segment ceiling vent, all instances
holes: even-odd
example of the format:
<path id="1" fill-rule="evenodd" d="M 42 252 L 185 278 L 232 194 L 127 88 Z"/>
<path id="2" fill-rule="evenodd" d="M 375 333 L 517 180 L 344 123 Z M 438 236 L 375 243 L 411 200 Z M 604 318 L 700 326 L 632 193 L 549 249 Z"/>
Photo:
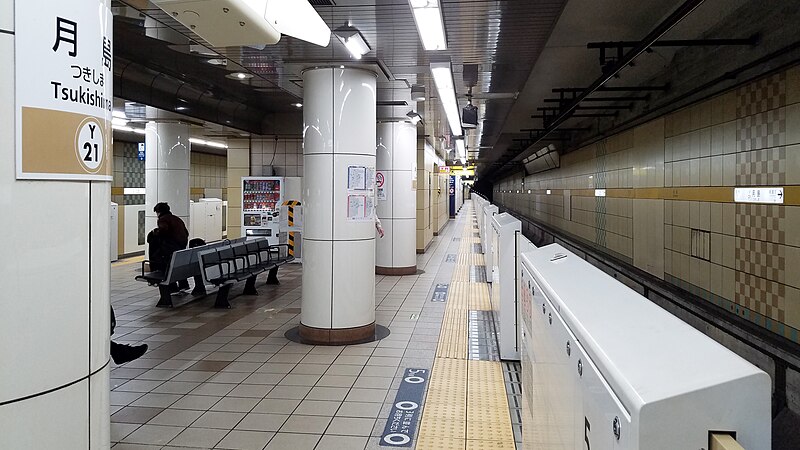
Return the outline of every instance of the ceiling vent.
<path id="1" fill-rule="evenodd" d="M 309 0 L 309 3 L 313 6 L 335 6 L 335 2 L 332 0 Z"/>

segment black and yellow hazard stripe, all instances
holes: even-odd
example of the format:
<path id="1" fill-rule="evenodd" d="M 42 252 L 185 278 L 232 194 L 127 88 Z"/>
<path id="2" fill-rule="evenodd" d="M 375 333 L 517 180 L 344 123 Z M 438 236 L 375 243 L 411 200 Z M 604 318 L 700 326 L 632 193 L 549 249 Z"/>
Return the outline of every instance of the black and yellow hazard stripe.
<path id="1" fill-rule="evenodd" d="M 285 201 L 283 205 L 288 207 L 287 219 L 287 223 L 289 227 L 294 227 L 294 206 L 300 206 L 302 202 L 296 201 Z M 295 232 L 288 232 L 288 254 L 293 257 L 294 255 Z"/>

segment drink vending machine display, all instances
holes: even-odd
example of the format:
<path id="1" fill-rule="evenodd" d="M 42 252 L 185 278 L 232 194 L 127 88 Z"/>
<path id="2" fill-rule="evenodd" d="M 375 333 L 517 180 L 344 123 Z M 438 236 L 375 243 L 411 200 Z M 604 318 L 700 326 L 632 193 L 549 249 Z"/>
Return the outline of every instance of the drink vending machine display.
<path id="1" fill-rule="evenodd" d="M 242 226 L 245 237 L 266 237 L 270 244 L 278 244 L 278 239 L 280 216 L 280 208 L 283 202 L 284 178 L 280 177 L 242 177 Z"/>

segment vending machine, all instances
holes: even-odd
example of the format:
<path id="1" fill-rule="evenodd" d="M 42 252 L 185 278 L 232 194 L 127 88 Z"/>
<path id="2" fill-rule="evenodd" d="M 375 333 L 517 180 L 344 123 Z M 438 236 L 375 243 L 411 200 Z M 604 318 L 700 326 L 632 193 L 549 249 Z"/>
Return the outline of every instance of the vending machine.
<path id="1" fill-rule="evenodd" d="M 283 201 L 283 194 L 285 186 L 283 177 L 242 177 L 242 227 L 244 236 L 249 238 L 264 237 L 272 244 L 278 244 L 278 238 L 280 218 L 280 211 Z"/>

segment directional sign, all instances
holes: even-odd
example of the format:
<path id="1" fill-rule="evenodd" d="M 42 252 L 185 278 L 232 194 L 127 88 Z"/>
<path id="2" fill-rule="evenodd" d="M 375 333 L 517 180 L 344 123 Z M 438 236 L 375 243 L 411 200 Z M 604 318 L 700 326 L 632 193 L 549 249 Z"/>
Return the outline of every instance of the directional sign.
<path id="1" fill-rule="evenodd" d="M 761 188 L 734 188 L 734 200 L 738 203 L 754 203 L 777 204 L 784 204 L 784 187 L 763 187 Z"/>

